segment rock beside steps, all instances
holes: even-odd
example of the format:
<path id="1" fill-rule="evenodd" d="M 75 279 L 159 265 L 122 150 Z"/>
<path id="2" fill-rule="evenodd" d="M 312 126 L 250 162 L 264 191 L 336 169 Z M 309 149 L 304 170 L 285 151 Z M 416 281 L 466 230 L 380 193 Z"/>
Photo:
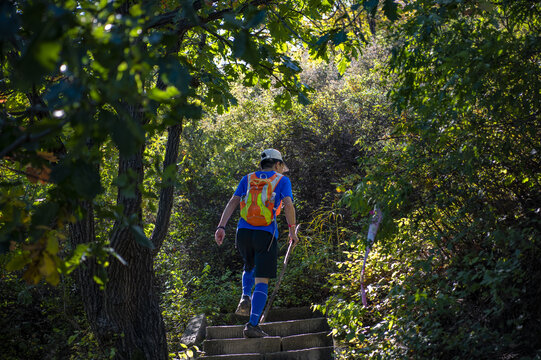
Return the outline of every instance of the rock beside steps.
<path id="1" fill-rule="evenodd" d="M 333 360 L 333 342 L 326 319 L 319 314 L 315 314 L 308 308 L 296 308 L 292 309 L 274 310 L 269 315 L 268 322 L 259 325 L 270 337 L 255 339 L 244 339 L 243 334 L 244 325 L 212 326 L 206 328 L 206 338 L 203 344 L 203 356 L 199 359 L 213 360 Z"/>

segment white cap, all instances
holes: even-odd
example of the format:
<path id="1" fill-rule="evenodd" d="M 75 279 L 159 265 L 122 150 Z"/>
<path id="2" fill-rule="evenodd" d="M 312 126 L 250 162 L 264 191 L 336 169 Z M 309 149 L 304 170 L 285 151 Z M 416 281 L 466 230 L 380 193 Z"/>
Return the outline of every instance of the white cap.
<path id="1" fill-rule="evenodd" d="M 280 152 L 278 150 L 274 149 L 267 149 L 263 151 L 261 155 L 261 161 L 268 159 L 271 159 L 278 160 L 284 163 L 285 169 L 286 171 L 289 170 L 285 164 L 285 163 Z"/>

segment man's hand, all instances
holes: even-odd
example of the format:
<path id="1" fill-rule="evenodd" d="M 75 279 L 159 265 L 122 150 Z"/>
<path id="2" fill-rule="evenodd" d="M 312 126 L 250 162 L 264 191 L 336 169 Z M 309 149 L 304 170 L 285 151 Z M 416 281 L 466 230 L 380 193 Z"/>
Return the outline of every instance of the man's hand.
<path id="1" fill-rule="evenodd" d="M 225 237 L 225 230 L 222 228 L 218 228 L 215 233 L 215 240 L 219 247 L 220 246 L 221 246 Z"/>
<path id="2" fill-rule="evenodd" d="M 289 233 L 290 243 L 292 243 L 292 248 L 293 248 L 298 244 L 299 240 L 297 234 L 300 225 L 295 226 L 297 227 L 290 227 L 289 229 Z"/>

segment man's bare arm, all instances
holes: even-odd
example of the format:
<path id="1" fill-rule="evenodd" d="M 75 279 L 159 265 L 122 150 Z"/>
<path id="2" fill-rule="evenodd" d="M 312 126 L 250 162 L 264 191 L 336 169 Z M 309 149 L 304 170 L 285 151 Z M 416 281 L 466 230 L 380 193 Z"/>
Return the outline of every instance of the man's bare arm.
<path id="1" fill-rule="evenodd" d="M 223 241 L 225 237 L 225 231 L 224 229 L 228 221 L 235 210 L 240 203 L 240 197 L 233 195 L 227 204 L 223 212 L 219 223 L 218 228 L 215 233 L 215 240 L 218 245 L 222 245 Z"/>
<path id="2" fill-rule="evenodd" d="M 296 218 L 296 214 L 294 205 L 291 197 L 286 197 L 283 199 L 284 207 L 284 214 L 285 214 L 289 229 L 289 235 L 291 239 L 293 242 L 293 246 L 296 246 L 299 240 L 295 231 Z"/>

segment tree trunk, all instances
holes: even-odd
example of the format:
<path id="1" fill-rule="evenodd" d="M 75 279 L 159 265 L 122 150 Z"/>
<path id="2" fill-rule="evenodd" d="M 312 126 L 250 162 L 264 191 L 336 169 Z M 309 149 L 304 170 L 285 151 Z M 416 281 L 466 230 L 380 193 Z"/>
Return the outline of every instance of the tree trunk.
<path id="1" fill-rule="evenodd" d="M 93 280 L 93 276 L 98 274 L 100 265 L 97 264 L 96 259 L 92 257 L 88 257 L 75 271 L 75 278 L 83 301 L 83 305 L 90 325 L 92 330 L 96 335 L 101 331 L 98 325 L 104 323 L 104 319 L 100 318 L 103 314 L 103 292 L 99 290 L 99 285 Z M 80 244 L 86 244 L 94 242 L 95 238 L 94 219 L 93 204 L 89 201 L 84 201 L 79 204 L 84 214 L 84 218 L 70 226 L 70 240 L 73 248 Z"/>
<path id="2" fill-rule="evenodd" d="M 118 261 L 112 260 L 108 269 L 108 282 L 105 289 L 105 296 L 104 307 L 107 324 L 115 335 L 113 339 L 105 338 L 104 342 L 112 340 L 117 352 L 117 359 L 167 359 L 168 355 L 165 328 L 159 306 L 159 299 L 154 282 L 153 255 L 152 250 L 137 243 L 131 230 L 119 221 L 113 227 L 110 243 L 113 249 L 126 261 L 127 266 Z M 136 216 L 138 226 L 142 223 L 141 195 L 140 188 L 143 178 L 143 155 L 144 145 L 133 156 L 120 156 L 119 163 L 119 175 L 125 174 L 130 170 L 136 174 L 136 181 L 135 195 L 127 195 L 119 191 L 117 199 L 117 203 L 123 206 L 123 214 L 126 219 Z"/>
<path id="3" fill-rule="evenodd" d="M 154 263 L 155 256 L 162 244 L 167 232 L 173 201 L 173 185 L 161 189 L 156 226 L 151 239 L 155 247 L 154 251 L 137 243 L 131 230 L 119 220 L 114 224 L 110 239 L 111 247 L 127 262 L 126 266 L 114 258 L 110 258 L 110 265 L 106 268 L 108 279 L 104 290 L 100 290 L 92 277 L 99 272 L 99 265 L 91 258 L 84 262 L 78 271 L 77 278 L 90 325 L 97 338 L 100 345 L 105 348 L 114 346 L 117 359 L 136 359 L 159 360 L 168 358 L 168 353 L 165 328 L 159 305 L 159 295 L 155 286 Z M 119 156 L 119 175 L 128 173 L 136 174 L 136 182 L 135 196 L 118 192 L 117 203 L 123 206 L 123 215 L 125 219 L 136 217 L 137 224 L 142 225 L 142 215 L 140 186 L 143 180 L 143 157 L 144 145 L 133 156 Z M 85 217 L 71 227 L 71 237 L 73 245 L 84 243 L 92 243 L 95 239 L 92 203 L 88 202 L 80 204 L 85 210 Z M 178 124 L 169 128 L 169 133 L 163 168 L 171 164 L 176 164 L 182 124 Z"/>
<path id="4" fill-rule="evenodd" d="M 174 185 L 163 186 L 160 192 L 160 200 L 157 214 L 155 227 L 151 237 L 151 240 L 155 248 L 156 253 L 163 243 L 168 230 L 174 195 Z M 169 127 L 168 132 L 168 137 L 163 166 L 164 171 L 169 165 L 176 165 L 178 156 L 180 137 L 182 130 L 182 123 Z"/>

